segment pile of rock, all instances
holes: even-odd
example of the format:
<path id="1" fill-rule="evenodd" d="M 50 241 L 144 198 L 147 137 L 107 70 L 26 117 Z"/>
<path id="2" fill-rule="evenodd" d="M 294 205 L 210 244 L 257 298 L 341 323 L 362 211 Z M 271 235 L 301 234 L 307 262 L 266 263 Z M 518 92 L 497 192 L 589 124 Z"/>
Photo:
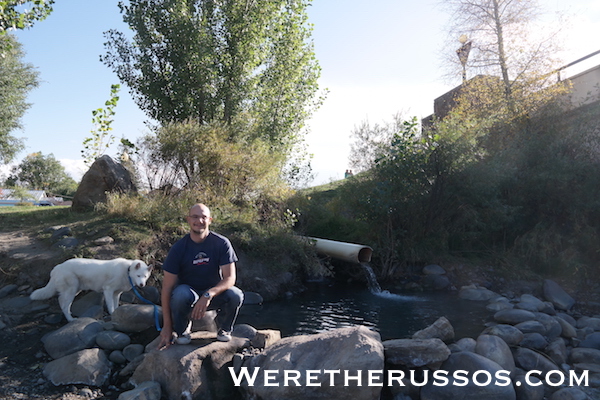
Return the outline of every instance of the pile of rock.
<path id="1" fill-rule="evenodd" d="M 317 334 L 281 338 L 279 331 L 267 330 L 259 331 L 247 325 L 236 325 L 233 340 L 227 343 L 217 342 L 211 325 L 193 333 L 190 345 L 175 345 L 158 352 L 153 310 L 151 305 L 129 304 L 119 306 L 108 323 L 93 317 L 82 317 L 43 337 L 44 350 L 53 359 L 44 365 L 44 376 L 55 385 L 80 384 L 95 387 L 110 386 L 121 393 L 119 399 L 299 399 L 321 398 L 346 399 L 440 400 L 453 398 L 468 399 L 543 399 L 558 400 L 599 398 L 595 388 L 600 387 L 600 318 L 580 315 L 572 311 L 574 300 L 553 281 L 545 281 L 543 299 L 527 294 L 511 299 L 478 286 L 462 287 L 460 297 L 489 302 L 490 322 L 477 338 L 456 338 L 451 323 L 444 317 L 409 338 L 381 341 L 379 334 L 364 327 L 349 327 Z M 86 313 L 93 316 L 95 310 L 92 306 Z"/>

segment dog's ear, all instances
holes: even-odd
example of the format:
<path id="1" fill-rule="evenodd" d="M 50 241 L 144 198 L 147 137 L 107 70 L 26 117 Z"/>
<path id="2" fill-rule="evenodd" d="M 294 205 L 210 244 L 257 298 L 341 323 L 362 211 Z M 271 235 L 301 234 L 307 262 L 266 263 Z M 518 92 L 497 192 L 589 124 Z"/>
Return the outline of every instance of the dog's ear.
<path id="1" fill-rule="evenodd" d="M 139 262 L 138 261 L 134 268 L 137 270 L 139 270 L 141 267 L 141 263 Z"/>

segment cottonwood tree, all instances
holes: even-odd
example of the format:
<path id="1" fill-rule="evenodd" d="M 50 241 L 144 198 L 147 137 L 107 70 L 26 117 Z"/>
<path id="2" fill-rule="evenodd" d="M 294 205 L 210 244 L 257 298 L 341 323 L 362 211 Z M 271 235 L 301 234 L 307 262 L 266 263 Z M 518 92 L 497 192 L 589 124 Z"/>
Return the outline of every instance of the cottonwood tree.
<path id="1" fill-rule="evenodd" d="M 75 193 L 77 184 L 72 178 L 68 176 L 62 164 L 51 154 L 44 156 L 40 151 L 26 156 L 21 163 L 13 168 L 11 173 L 6 182 L 9 186 L 17 185 L 37 190 L 44 190 L 59 194 L 68 195 Z"/>
<path id="2" fill-rule="evenodd" d="M 374 167 L 377 160 L 387 153 L 394 134 L 403 130 L 405 121 L 401 112 L 392 116 L 392 122 L 387 122 L 371 124 L 368 120 L 364 120 L 353 128 L 350 136 L 354 139 L 351 145 L 349 160 L 350 166 L 357 172 L 365 171 Z"/>
<path id="3" fill-rule="evenodd" d="M 24 55 L 20 44 L 14 36 L 8 34 L 0 37 L 0 44 L 5 44 L 3 53 L 0 59 L 0 162 L 5 163 L 11 162 L 16 154 L 23 149 L 23 140 L 14 136 L 12 132 L 22 127 L 21 122 L 22 117 L 30 105 L 25 101 L 29 91 L 38 86 L 38 73 L 31 64 L 24 63 L 22 59 Z"/>
<path id="4" fill-rule="evenodd" d="M 4 35 L 9 29 L 24 29 L 32 26 L 37 21 L 45 19 L 52 11 L 52 6 L 55 0 L 34 0 L 30 1 L 24 0 L 6 0 L 0 2 L 0 35 Z"/>
<path id="5" fill-rule="evenodd" d="M 280 170 L 281 154 L 273 154 L 268 143 L 258 139 L 251 141 L 236 142 L 228 140 L 232 127 L 222 123 L 201 124 L 194 120 L 168 123 L 156 131 L 156 135 L 147 135 L 142 146 L 143 174 L 149 189 L 168 188 L 174 186 L 201 190 L 205 198 L 211 196 L 237 203 L 255 200 L 263 196 L 276 196 L 281 189 Z"/>
<path id="6" fill-rule="evenodd" d="M 305 122 L 319 102 L 315 97 L 320 69 L 314 55 L 306 12 L 310 0 L 219 1 L 215 0 L 132 0 L 127 4 L 119 3 L 124 20 L 133 31 L 133 36 L 130 40 L 125 33 L 114 30 L 106 32 L 106 54 L 100 58 L 128 86 L 135 101 L 148 116 L 161 124 L 194 120 L 202 124 L 214 122 L 232 124 L 240 116 L 252 122 L 252 135 L 269 140 L 274 147 L 288 150 L 297 140 Z"/>
<path id="7" fill-rule="evenodd" d="M 455 40 L 461 37 L 463 42 L 471 47 L 466 62 L 466 68 L 471 76 L 482 75 L 497 79 L 488 78 L 466 85 L 471 92 L 468 107 L 470 111 L 474 111 L 483 104 L 494 106 L 483 111 L 488 117 L 491 108 L 497 115 L 512 117 L 531 113 L 561 92 L 564 93 L 565 88 L 557 85 L 551 90 L 546 90 L 557 82 L 555 72 L 560 62 L 557 56 L 560 49 L 558 37 L 559 29 L 550 29 L 541 22 L 545 11 L 537 0 L 446 0 L 442 3 L 451 11 L 447 48 L 453 48 L 452 42 L 458 45 Z M 452 51 L 447 60 L 451 70 L 456 71 L 461 61 Z M 561 23 L 552 25 L 560 27 Z"/>

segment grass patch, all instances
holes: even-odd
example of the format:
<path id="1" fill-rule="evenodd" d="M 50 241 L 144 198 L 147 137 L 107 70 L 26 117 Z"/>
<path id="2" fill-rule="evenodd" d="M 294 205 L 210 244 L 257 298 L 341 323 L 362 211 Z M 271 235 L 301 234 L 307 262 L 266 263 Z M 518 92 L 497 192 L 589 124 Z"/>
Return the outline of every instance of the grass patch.
<path id="1" fill-rule="evenodd" d="M 17 206 L 11 207 L 7 206 L 5 207 L 0 207 L 0 226 L 2 231 L 9 231 L 23 229 L 37 229 L 55 224 L 59 224 L 63 225 L 97 217 L 92 213 L 73 213 L 70 206 L 41 207 L 35 206 Z"/>

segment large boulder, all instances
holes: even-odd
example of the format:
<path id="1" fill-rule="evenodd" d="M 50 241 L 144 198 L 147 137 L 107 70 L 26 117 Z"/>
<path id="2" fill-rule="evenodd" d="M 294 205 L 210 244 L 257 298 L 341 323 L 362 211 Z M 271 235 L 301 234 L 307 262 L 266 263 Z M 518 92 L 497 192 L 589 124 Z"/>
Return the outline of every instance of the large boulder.
<path id="1" fill-rule="evenodd" d="M 543 376 L 547 375 L 549 372 L 561 369 L 556 364 L 543 354 L 527 348 L 519 347 L 513 350 L 513 354 L 516 365 L 525 371 L 536 370 L 541 371 Z"/>
<path id="2" fill-rule="evenodd" d="M 567 321 L 564 319 L 560 317 L 556 317 L 556 321 L 558 322 L 561 327 L 561 336 L 565 338 L 576 338 L 577 336 L 577 332 L 575 327 Z M 592 347 L 590 346 L 583 346 L 586 347 Z M 600 346 L 600 341 L 599 344 Z"/>
<path id="3" fill-rule="evenodd" d="M 283 338 L 258 355 L 246 361 L 236 374 L 235 384 L 240 386 L 246 399 L 280 399 L 293 400 L 297 399 L 362 400 L 379 399 L 384 380 L 384 356 L 379 334 L 363 326 L 343 328 L 314 335 L 302 335 Z M 380 371 L 372 377 L 370 371 Z M 243 373 L 247 374 L 244 379 Z"/>
<path id="4" fill-rule="evenodd" d="M 451 352 L 441 339 L 435 338 L 429 339 L 396 339 L 383 342 L 385 353 L 386 362 L 395 366 L 410 368 L 416 368 L 426 366 L 434 367 L 438 366 L 449 357 Z"/>
<path id="5" fill-rule="evenodd" d="M 525 333 L 523 339 L 519 345 L 523 347 L 538 350 L 542 350 L 548 346 L 548 342 L 546 338 L 539 333 L 535 332 L 530 333 Z"/>
<path id="6" fill-rule="evenodd" d="M 449 321 L 446 317 L 441 317 L 431 325 L 424 329 L 417 332 L 413 334 L 412 339 L 426 339 L 437 338 L 447 343 L 453 341 L 455 336 L 455 332 L 453 327 Z"/>
<path id="7" fill-rule="evenodd" d="M 600 318 L 583 316 L 577 320 L 576 326 L 580 329 L 589 329 L 593 331 L 600 331 Z"/>
<path id="8" fill-rule="evenodd" d="M 81 210 L 93 208 L 95 204 L 105 202 L 107 197 L 106 193 L 116 192 L 120 193 L 137 192 L 137 189 L 130 173 L 122 164 L 115 162 L 109 155 L 104 155 L 95 161 L 84 175 L 73 198 L 72 208 L 76 210 Z"/>
<path id="9" fill-rule="evenodd" d="M 477 339 L 475 353 L 479 354 L 499 364 L 503 369 L 511 372 L 511 373 L 515 371 L 515 362 L 509 346 L 503 339 L 498 336 L 492 335 L 480 335 Z"/>
<path id="10" fill-rule="evenodd" d="M 159 324 L 162 324 L 162 308 L 147 304 L 125 304 L 116 308 L 111 317 L 112 322 L 116 330 L 123 332 L 132 333 L 141 332 L 151 328 L 155 328 L 156 318 L 158 317 Z"/>
<path id="11" fill-rule="evenodd" d="M 44 368 L 44 374 L 55 386 L 73 384 L 80 384 L 99 387 L 104 385 L 108 380 L 111 370 L 110 363 L 104 351 L 98 348 L 86 349 L 49 362 Z"/>
<path id="12" fill-rule="evenodd" d="M 148 351 L 129 381 L 135 386 L 148 381 L 154 381 L 159 383 L 163 392 L 169 400 L 196 399 L 230 398 L 234 397 L 235 391 L 229 371 L 227 367 L 232 364 L 234 355 L 249 346 L 249 340 L 233 336 L 231 341 L 227 342 L 214 341 L 216 334 L 207 332 L 191 332 L 192 341 L 189 345 L 172 345 L 167 349 L 159 351 L 156 348 L 159 341 L 155 340 L 146 347 Z"/>
<path id="13" fill-rule="evenodd" d="M 540 322 L 538 321 L 525 321 L 515 325 L 515 327 L 525 334 L 530 333 L 538 333 L 542 335 L 546 335 L 546 329 L 544 325 Z"/>
<path id="14" fill-rule="evenodd" d="M 558 365 L 562 365 L 567 363 L 568 353 L 567 347 L 564 340 L 561 338 L 556 338 L 547 346 L 544 352 L 548 356 Z"/>
<path id="15" fill-rule="evenodd" d="M 562 287 L 554 281 L 548 279 L 544 281 L 543 289 L 543 293 L 546 300 L 550 302 L 558 309 L 567 311 L 571 309 L 575 303 L 575 300 L 567 293 L 566 293 Z"/>
<path id="16" fill-rule="evenodd" d="M 495 298 L 499 297 L 498 294 L 486 288 L 472 284 L 472 285 L 465 286 L 461 287 L 459 293 L 459 297 L 463 299 L 477 301 L 488 301 Z"/>
<path id="17" fill-rule="evenodd" d="M 511 325 L 503 324 L 497 324 L 499 325 L 492 326 L 485 329 L 482 334 L 499 336 L 501 338 L 510 346 L 518 345 L 524 338 L 524 334 L 517 328 Z"/>
<path id="18" fill-rule="evenodd" d="M 589 363 L 600 364 L 600 350 L 597 349 L 580 347 L 572 349 L 570 356 L 570 361 L 575 364 L 578 363 Z"/>
<path id="19" fill-rule="evenodd" d="M 536 312 L 544 310 L 546 308 L 546 304 L 535 296 L 528 294 L 522 294 L 519 301 L 515 306 L 516 308 Z"/>
<path id="20" fill-rule="evenodd" d="M 544 313 L 538 312 L 539 313 L 534 313 L 536 317 L 536 321 L 540 322 L 544 327 L 545 331 L 544 335 L 550 340 L 552 340 L 557 337 L 559 337 L 562 333 L 562 327 L 560 323 L 557 318 Z"/>
<path id="21" fill-rule="evenodd" d="M 595 332 L 586 336 L 584 340 L 579 344 L 579 347 L 590 348 L 599 349 L 600 351 L 600 332 Z"/>
<path id="22" fill-rule="evenodd" d="M 535 319 L 535 314 L 531 312 L 526 310 L 516 309 L 509 309 L 496 312 L 493 317 L 496 321 L 502 324 L 507 324 L 514 325 L 518 324 L 522 322 L 533 320 Z"/>
<path id="23" fill-rule="evenodd" d="M 96 337 L 104 329 L 101 323 L 94 319 L 90 318 L 78 318 L 65 325 L 59 329 L 48 334 L 42 338 L 45 350 L 53 359 L 57 359 L 84 349 L 90 348 L 96 345 Z"/>
<path id="24" fill-rule="evenodd" d="M 456 399 L 469 400 L 492 399 L 512 400 L 516 399 L 516 394 L 507 371 L 495 362 L 478 354 L 465 351 L 452 354 L 442 365 L 441 370 L 446 372 L 447 384 L 439 384 L 444 382 L 437 382 L 431 379 L 421 390 L 421 400 L 452 400 Z M 461 382 L 468 378 L 468 383 L 464 385 L 454 385 L 455 373 L 461 372 Z"/>
<path id="25" fill-rule="evenodd" d="M 106 330 L 98 333 L 96 337 L 96 344 L 101 348 L 107 350 L 122 350 L 131 343 L 131 339 L 127 334 L 120 332 L 110 330 Z"/>

